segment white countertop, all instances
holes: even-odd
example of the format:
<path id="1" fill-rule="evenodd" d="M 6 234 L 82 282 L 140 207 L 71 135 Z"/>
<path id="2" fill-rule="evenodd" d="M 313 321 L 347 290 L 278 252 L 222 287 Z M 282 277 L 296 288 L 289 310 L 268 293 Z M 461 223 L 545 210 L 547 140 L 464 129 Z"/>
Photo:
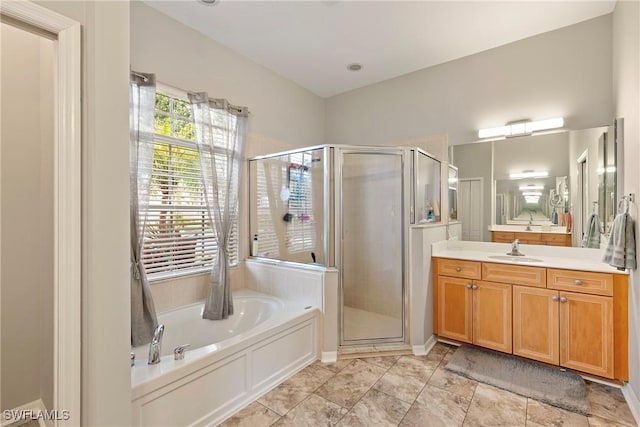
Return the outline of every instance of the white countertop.
<path id="1" fill-rule="evenodd" d="M 565 269 L 620 274 L 628 274 L 628 271 L 621 271 L 602 262 L 603 249 L 596 249 L 520 244 L 520 252 L 525 253 L 525 258 L 535 258 L 541 262 L 524 262 L 518 257 L 513 257 L 513 260 L 503 260 L 491 258 L 491 256 L 504 256 L 511 250 L 511 244 L 506 243 L 474 242 L 450 240 L 432 244 L 432 257 L 450 258 L 474 261 L 544 267 L 549 268 Z"/>
<path id="2" fill-rule="evenodd" d="M 520 233 L 533 233 L 556 234 L 572 234 L 566 231 L 566 227 L 562 226 L 552 226 L 543 228 L 543 226 L 537 225 L 532 225 L 530 231 L 526 230 L 527 225 L 491 225 L 487 228 L 491 231 L 517 232 Z"/>

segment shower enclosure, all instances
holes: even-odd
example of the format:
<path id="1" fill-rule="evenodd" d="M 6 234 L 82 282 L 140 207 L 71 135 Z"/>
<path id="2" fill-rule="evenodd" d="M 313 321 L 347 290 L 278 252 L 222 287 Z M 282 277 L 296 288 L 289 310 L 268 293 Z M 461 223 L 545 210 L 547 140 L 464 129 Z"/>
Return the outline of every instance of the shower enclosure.
<path id="1" fill-rule="evenodd" d="M 440 223 L 441 163 L 419 148 L 324 145 L 252 158 L 249 162 L 250 202 L 250 231 L 254 257 L 338 268 L 340 275 L 340 346 L 405 343 L 407 328 L 407 232 L 410 224 Z"/>

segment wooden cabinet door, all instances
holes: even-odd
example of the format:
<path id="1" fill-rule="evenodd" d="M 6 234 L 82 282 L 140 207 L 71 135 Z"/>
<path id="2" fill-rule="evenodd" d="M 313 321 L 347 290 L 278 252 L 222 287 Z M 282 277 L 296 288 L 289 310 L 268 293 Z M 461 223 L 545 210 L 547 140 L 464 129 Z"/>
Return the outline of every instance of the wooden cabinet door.
<path id="1" fill-rule="evenodd" d="M 472 284 L 473 294 L 473 343 L 477 345 L 507 353 L 512 353 L 512 286 L 507 284 L 482 281 L 476 281 Z"/>
<path id="2" fill-rule="evenodd" d="M 540 288 L 513 286 L 513 354 L 551 364 L 559 365 L 559 301 L 558 291 Z"/>
<path id="3" fill-rule="evenodd" d="M 448 338 L 463 342 L 472 343 L 472 288 L 472 281 L 468 279 L 438 276 L 438 335 L 442 337 Z"/>
<path id="4" fill-rule="evenodd" d="M 572 369 L 608 378 L 613 378 L 614 371 L 613 324 L 613 301 L 611 297 L 565 292 L 560 292 L 560 365 Z"/>

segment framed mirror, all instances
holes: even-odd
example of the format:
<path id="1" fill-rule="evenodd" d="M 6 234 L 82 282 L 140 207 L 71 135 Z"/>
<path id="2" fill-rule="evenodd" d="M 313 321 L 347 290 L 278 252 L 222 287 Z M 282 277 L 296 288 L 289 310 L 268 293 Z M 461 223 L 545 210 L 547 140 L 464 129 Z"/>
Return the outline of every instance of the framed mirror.
<path id="1" fill-rule="evenodd" d="M 597 213 L 602 226 L 601 246 L 605 244 L 616 211 L 620 181 L 616 160 L 622 144 L 622 123 L 616 120 L 616 125 L 573 131 L 565 131 L 450 146 L 450 162 L 457 166 L 458 180 L 482 178 L 484 196 L 477 206 L 456 206 L 459 211 L 483 212 L 483 232 L 479 240 L 492 241 L 492 227 L 511 227 L 515 231 L 525 230 L 527 226 L 533 226 L 532 232 L 557 232 L 567 234 L 572 246 L 580 248 L 587 222 L 592 213 Z M 567 214 L 572 216 L 567 229 Z M 535 172 L 541 173 L 536 178 Z"/>

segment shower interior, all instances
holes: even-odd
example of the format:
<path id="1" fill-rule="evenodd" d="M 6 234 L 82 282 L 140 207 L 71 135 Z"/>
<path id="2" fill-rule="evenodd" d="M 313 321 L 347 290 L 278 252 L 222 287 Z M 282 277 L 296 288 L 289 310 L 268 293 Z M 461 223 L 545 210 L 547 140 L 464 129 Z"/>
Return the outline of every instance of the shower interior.
<path id="1" fill-rule="evenodd" d="M 407 343 L 408 271 L 408 228 L 413 225 L 437 223 L 441 221 L 440 209 L 441 191 L 441 163 L 419 148 L 324 145 L 256 157 L 249 160 L 250 230 L 253 257 L 338 268 L 340 287 L 339 296 L 340 346 L 344 349 L 375 345 L 395 345 Z"/>

